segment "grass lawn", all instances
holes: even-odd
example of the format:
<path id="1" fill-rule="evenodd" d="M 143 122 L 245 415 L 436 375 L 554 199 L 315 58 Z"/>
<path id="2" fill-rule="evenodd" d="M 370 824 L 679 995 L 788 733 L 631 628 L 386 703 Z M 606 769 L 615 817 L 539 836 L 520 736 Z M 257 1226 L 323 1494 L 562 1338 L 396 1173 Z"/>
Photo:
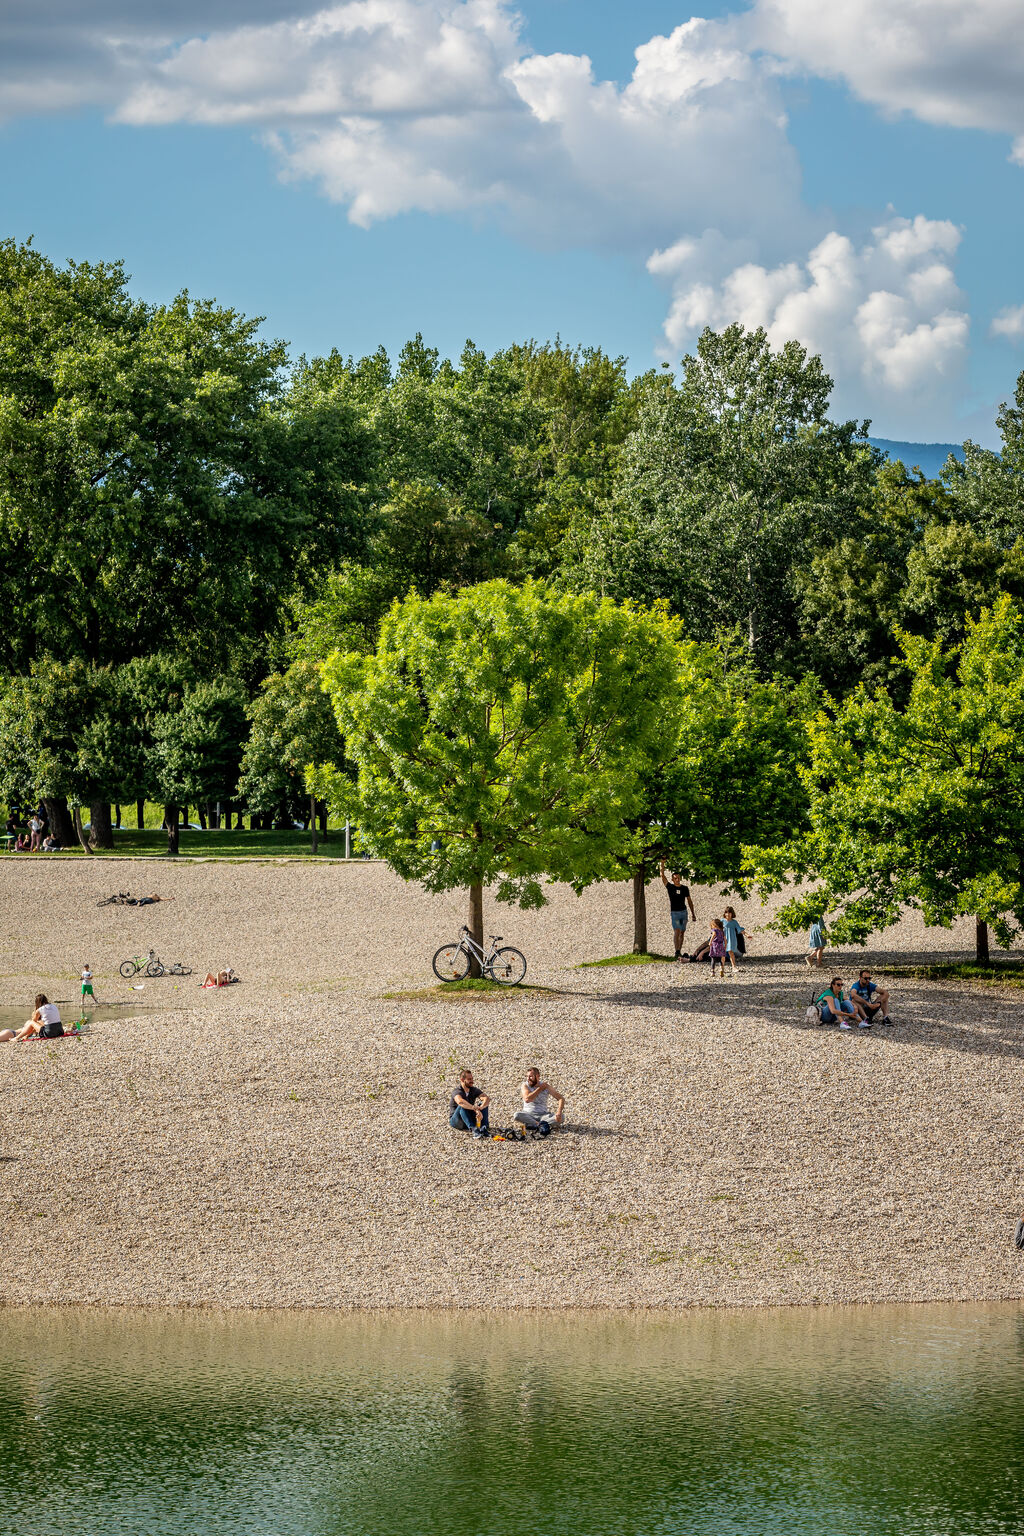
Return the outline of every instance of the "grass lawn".
<path id="1" fill-rule="evenodd" d="M 243 859 L 248 858 L 303 857 L 312 858 L 310 833 L 297 830 L 273 831 L 182 830 L 179 837 L 179 854 L 188 857 Z M 123 828 L 114 832 L 114 850 L 95 850 L 94 858 L 167 854 L 167 834 L 158 828 L 139 830 Z M 344 829 L 331 829 L 327 842 L 320 838 L 318 857 L 344 858 Z M 9 856 L 23 860 L 87 856 L 79 846 L 54 854 L 14 854 Z"/>
<path id="2" fill-rule="evenodd" d="M 385 993 L 381 996 L 390 1000 L 424 1001 L 440 999 L 454 1001 L 467 996 L 477 996 L 481 993 L 496 995 L 502 994 L 507 996 L 510 992 L 552 992 L 558 989 L 520 984 L 513 986 L 503 985 L 486 978 L 468 978 L 421 988 Z"/>
<path id="3" fill-rule="evenodd" d="M 981 965 L 974 961 L 953 962 L 913 967 L 893 967 L 890 973 L 903 976 L 939 981 L 947 979 L 963 980 L 981 986 L 1003 986 L 1024 989 L 1024 959 L 1018 960 L 995 960 L 986 965 Z"/>
<path id="4" fill-rule="evenodd" d="M 646 952 L 632 953 L 609 957 L 590 962 L 583 962 L 576 968 L 594 968 L 643 964 L 655 962 L 674 962 L 675 955 Z"/>

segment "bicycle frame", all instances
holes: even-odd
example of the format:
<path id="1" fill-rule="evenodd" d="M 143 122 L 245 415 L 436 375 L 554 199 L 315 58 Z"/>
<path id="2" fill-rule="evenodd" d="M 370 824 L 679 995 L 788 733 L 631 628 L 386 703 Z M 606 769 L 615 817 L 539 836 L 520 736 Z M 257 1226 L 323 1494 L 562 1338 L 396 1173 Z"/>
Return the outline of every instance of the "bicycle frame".
<path id="1" fill-rule="evenodd" d="M 460 935 L 460 948 L 464 948 L 477 958 L 482 971 L 487 969 L 492 963 L 497 953 L 497 946 L 501 941 L 502 936 L 489 935 L 490 949 L 487 955 L 473 938 L 467 926 L 463 925 Z"/>

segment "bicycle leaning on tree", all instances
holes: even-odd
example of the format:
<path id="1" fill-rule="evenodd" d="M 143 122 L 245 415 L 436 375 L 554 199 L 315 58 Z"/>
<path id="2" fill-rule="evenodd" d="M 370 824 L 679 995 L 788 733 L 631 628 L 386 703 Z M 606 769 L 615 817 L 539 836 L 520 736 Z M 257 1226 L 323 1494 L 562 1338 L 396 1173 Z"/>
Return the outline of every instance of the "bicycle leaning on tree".
<path id="1" fill-rule="evenodd" d="M 462 926 L 459 941 L 442 946 L 434 955 L 432 964 L 434 973 L 441 982 L 451 982 L 465 979 L 469 974 L 474 957 L 478 963 L 481 975 L 501 985 L 512 986 L 520 984 L 526 975 L 527 961 L 518 949 L 510 946 L 500 947 L 502 936 L 491 935 L 487 952 L 473 939 L 468 927 Z"/>

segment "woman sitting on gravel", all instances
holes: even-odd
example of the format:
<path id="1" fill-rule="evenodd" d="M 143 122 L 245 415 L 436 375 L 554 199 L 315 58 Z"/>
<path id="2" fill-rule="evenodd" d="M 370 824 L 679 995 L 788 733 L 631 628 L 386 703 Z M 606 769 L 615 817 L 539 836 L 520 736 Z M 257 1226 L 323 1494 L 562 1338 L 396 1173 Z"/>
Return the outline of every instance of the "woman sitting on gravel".
<path id="1" fill-rule="evenodd" d="M 32 1016 L 18 1032 L 8 1029 L 0 1032 L 0 1041 L 23 1041 L 37 1036 L 41 1038 L 58 1038 L 63 1036 L 64 1032 L 57 1005 L 49 1002 L 45 994 L 38 994 L 35 999 L 35 1007 Z"/>
<path id="2" fill-rule="evenodd" d="M 847 997 L 843 990 L 841 978 L 833 978 L 828 990 L 822 993 L 817 1000 L 821 1024 L 838 1024 L 841 1029 L 851 1029 L 855 1021 L 860 1027 L 870 1027 L 870 1023 L 857 1002 Z"/>

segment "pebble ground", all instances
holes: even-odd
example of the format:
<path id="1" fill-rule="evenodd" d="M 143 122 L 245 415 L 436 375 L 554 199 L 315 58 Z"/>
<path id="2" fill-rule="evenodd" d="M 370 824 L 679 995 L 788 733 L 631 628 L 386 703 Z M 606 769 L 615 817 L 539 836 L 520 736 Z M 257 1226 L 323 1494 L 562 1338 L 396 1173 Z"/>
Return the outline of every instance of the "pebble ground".
<path id="1" fill-rule="evenodd" d="M 537 914 L 486 904 L 485 920 L 527 953 L 534 991 L 434 998 L 429 958 L 464 918 L 461 896 L 433 897 L 377 865 L 43 860 L 0 857 L 0 1004 L 28 1006 L 37 989 L 66 1002 L 64 1017 L 75 1017 L 79 968 L 92 962 L 100 1001 L 125 1003 L 123 1020 L 96 1024 L 84 1039 L 0 1046 L 0 1298 L 3 1302 L 314 1308 L 621 1308 L 1022 1298 L 1024 1262 L 1011 1237 L 1024 1202 L 1024 993 L 909 980 L 893 982 L 895 1028 L 845 1034 L 804 1024 L 811 983 L 800 943 L 763 932 L 764 908 L 736 903 L 753 936 L 739 977 L 712 982 L 706 967 L 661 964 L 581 970 L 580 963 L 630 949 L 630 887 L 601 886 L 577 898 L 561 887 Z M 476 1143 L 447 1129 L 447 1099 L 459 1067 L 469 1064 L 492 1097 L 494 1121 L 509 1122 L 525 1066 L 535 1061 L 568 1098 L 568 1129 L 542 1143 Z M 882 979 L 891 966 L 969 952 L 971 929 L 927 930 L 911 918 L 863 952 Z M 118 976 L 119 961 L 150 949 L 194 968 L 188 981 L 149 980 L 138 993 Z M 144 909 L 96 906 L 97 898 L 127 886 L 176 898 Z M 666 901 L 657 883 L 649 891 L 652 948 L 671 948 Z M 197 990 L 203 973 L 233 964 L 243 983 L 220 993 Z M 851 976 L 863 953 L 833 951 L 821 976 Z M 699 931 L 723 898 L 696 890 Z"/>

